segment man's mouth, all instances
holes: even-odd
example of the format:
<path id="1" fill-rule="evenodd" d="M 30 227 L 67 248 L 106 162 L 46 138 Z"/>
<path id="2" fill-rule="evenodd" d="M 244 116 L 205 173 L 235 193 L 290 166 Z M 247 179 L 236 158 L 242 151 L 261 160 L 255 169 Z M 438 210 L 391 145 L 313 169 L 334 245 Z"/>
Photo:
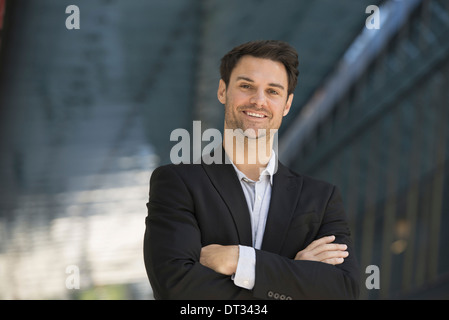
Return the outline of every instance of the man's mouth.
<path id="1" fill-rule="evenodd" d="M 260 118 L 265 118 L 266 116 L 266 115 L 254 112 L 248 111 L 244 111 L 245 114 L 251 117 Z"/>

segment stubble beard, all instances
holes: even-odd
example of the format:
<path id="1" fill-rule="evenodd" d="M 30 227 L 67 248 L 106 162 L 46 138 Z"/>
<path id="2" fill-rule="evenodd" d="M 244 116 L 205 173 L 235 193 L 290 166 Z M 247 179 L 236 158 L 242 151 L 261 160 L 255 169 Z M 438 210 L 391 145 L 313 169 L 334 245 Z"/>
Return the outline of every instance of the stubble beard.
<path id="1" fill-rule="evenodd" d="M 256 139 L 271 139 L 271 130 L 278 130 L 276 129 L 272 129 L 270 130 L 269 126 L 264 128 L 258 128 L 246 127 L 244 119 L 239 119 L 236 115 L 242 114 L 243 110 L 247 111 L 261 112 L 262 110 L 251 107 L 245 106 L 237 107 L 235 113 L 227 110 L 231 110 L 226 104 L 225 121 L 225 129 L 229 129 L 240 132 L 245 138 L 249 140 Z M 265 110 L 262 111 L 267 115 L 267 119 L 269 122 L 272 118 L 272 114 Z"/>
<path id="2" fill-rule="evenodd" d="M 267 126 L 264 128 L 256 128 L 246 127 L 245 123 L 246 121 L 237 117 L 243 110 L 258 112 L 262 112 L 262 110 L 244 106 L 237 108 L 235 113 L 228 111 L 233 109 L 226 109 L 225 116 L 225 128 L 224 137 L 227 149 L 239 154 L 238 149 L 245 154 L 251 150 L 257 154 L 257 159 L 262 162 L 266 162 L 270 155 L 273 147 L 273 142 L 278 129 L 279 128 L 270 128 L 270 122 L 272 119 L 272 114 L 264 110 L 264 112 L 267 116 Z"/>

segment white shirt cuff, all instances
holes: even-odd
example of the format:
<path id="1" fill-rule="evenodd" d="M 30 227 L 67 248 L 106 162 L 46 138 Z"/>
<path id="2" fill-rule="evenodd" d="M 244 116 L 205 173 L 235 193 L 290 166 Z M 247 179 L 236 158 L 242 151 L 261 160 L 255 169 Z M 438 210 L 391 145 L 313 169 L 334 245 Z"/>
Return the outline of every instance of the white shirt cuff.
<path id="1" fill-rule="evenodd" d="M 235 285 L 249 290 L 253 289 L 255 281 L 255 266 L 256 260 L 255 249 L 251 247 L 239 245 L 239 256 L 237 268 L 235 273 L 232 278 Z"/>

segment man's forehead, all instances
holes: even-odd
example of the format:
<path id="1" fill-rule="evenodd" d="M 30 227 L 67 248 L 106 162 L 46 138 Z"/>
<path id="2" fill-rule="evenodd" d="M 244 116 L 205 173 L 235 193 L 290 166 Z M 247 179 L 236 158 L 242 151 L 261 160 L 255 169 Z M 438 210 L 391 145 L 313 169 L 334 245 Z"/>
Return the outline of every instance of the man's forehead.
<path id="1" fill-rule="evenodd" d="M 264 80 L 271 83 L 275 83 L 284 86 L 288 83 L 288 78 L 286 70 L 284 65 L 280 62 L 269 59 L 255 57 L 247 55 L 242 57 L 238 62 L 235 67 L 231 74 L 231 78 L 234 78 L 235 81 L 242 80 L 251 80 L 253 81 Z"/>

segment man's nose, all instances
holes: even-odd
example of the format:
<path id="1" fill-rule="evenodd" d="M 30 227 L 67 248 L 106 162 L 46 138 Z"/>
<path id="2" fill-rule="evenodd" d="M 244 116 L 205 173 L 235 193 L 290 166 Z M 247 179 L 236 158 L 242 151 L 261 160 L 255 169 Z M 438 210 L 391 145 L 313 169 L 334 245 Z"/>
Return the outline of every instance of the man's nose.
<path id="1" fill-rule="evenodd" d="M 265 93 L 263 90 L 260 90 L 256 91 L 252 97 L 251 96 L 250 103 L 251 103 L 259 107 L 263 107 L 266 106 L 266 98 Z"/>

